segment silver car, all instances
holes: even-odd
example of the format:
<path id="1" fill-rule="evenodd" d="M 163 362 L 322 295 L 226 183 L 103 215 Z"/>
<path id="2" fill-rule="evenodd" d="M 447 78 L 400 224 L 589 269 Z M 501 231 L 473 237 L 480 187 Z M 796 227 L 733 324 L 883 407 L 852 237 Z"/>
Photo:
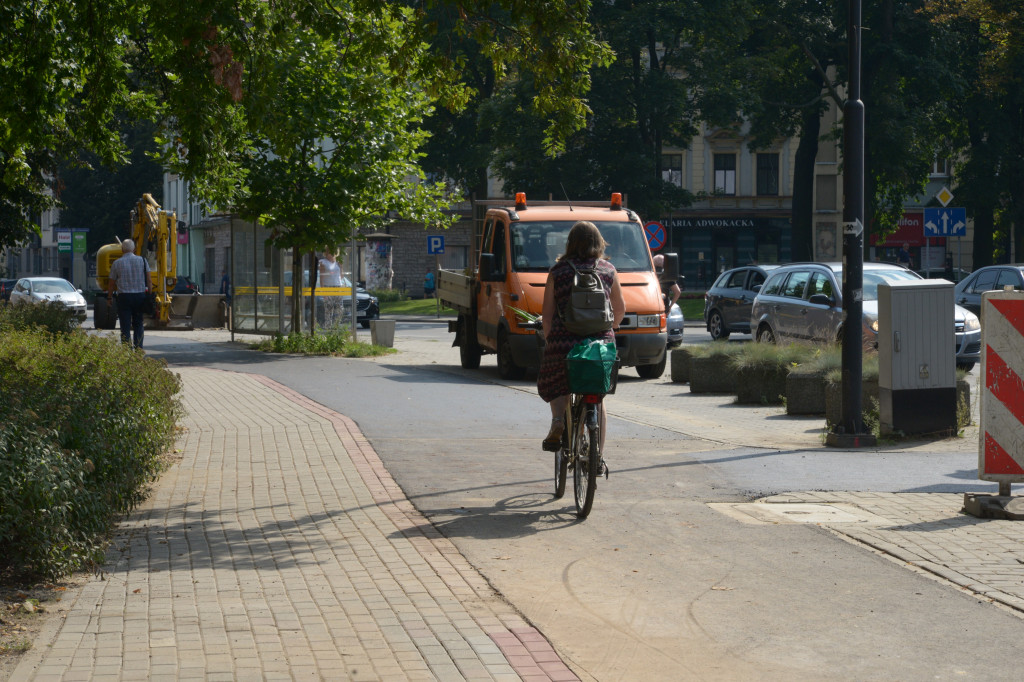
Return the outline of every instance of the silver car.
<path id="1" fill-rule="evenodd" d="M 79 322 L 85 321 L 87 313 L 87 305 L 81 291 L 65 279 L 52 277 L 29 277 L 19 279 L 12 290 L 10 296 L 10 304 L 33 304 L 48 301 L 56 301 L 73 310 Z"/>
<path id="2" fill-rule="evenodd" d="M 756 340 L 770 342 L 798 341 L 840 343 L 843 318 L 842 299 L 842 263 L 800 263 L 781 267 L 773 271 L 758 292 L 751 309 L 751 329 Z M 918 274 L 899 265 L 884 263 L 865 263 L 863 275 L 863 337 L 865 350 L 877 350 L 878 318 L 878 287 L 880 283 L 923 279 Z M 954 319 L 958 367 L 969 370 L 980 358 L 980 322 L 974 314 L 955 304 Z"/>

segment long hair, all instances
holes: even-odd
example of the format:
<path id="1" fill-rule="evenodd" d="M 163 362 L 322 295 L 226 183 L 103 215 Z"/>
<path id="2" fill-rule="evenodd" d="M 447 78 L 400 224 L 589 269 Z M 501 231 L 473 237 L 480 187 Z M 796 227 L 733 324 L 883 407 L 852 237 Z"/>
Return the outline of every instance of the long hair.
<path id="1" fill-rule="evenodd" d="M 580 221 L 575 223 L 568 234 L 565 253 L 558 258 L 559 261 L 568 258 L 574 258 L 578 260 L 589 260 L 602 258 L 607 244 L 596 225 L 588 221 Z"/>

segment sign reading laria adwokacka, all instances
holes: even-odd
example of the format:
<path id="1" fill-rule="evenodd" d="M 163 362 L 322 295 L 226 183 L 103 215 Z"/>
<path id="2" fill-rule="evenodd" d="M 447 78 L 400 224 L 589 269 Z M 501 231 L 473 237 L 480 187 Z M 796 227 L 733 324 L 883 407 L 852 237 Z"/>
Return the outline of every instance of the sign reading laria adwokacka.
<path id="1" fill-rule="evenodd" d="M 667 228 L 680 229 L 708 229 L 763 228 L 780 227 L 780 222 L 788 224 L 788 219 L 765 217 L 678 217 L 662 220 L 662 224 Z"/>

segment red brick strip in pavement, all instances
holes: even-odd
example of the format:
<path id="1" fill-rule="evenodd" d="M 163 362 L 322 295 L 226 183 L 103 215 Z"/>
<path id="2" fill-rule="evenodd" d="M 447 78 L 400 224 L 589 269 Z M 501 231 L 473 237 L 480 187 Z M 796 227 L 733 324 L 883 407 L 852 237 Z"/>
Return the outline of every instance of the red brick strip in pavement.
<path id="1" fill-rule="evenodd" d="M 379 456 L 353 420 L 320 404 L 273 380 L 260 375 L 252 375 L 255 379 L 302 407 L 330 421 L 374 499 L 385 514 L 412 543 L 449 588 L 464 600 L 474 600 L 494 593 L 481 574 L 472 567 L 449 539 L 415 508 L 387 470 Z M 481 627 L 499 647 L 517 673 L 528 682 L 547 680 L 558 682 L 579 681 L 577 677 L 560 658 L 547 639 L 535 628 L 525 623 L 518 626 L 510 626 L 474 615 Z"/>

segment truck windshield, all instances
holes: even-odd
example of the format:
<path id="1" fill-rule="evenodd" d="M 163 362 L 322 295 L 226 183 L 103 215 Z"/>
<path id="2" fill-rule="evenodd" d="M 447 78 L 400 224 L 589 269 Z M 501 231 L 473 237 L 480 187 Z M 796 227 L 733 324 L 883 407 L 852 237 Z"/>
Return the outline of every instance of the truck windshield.
<path id="1" fill-rule="evenodd" d="M 514 270 L 518 272 L 547 272 L 564 251 L 568 234 L 575 221 L 553 221 L 549 222 L 512 222 L 510 237 Z M 617 270 L 627 272 L 651 271 L 653 267 L 641 227 L 638 223 L 622 221 L 595 221 L 607 244 L 606 255 Z"/>

